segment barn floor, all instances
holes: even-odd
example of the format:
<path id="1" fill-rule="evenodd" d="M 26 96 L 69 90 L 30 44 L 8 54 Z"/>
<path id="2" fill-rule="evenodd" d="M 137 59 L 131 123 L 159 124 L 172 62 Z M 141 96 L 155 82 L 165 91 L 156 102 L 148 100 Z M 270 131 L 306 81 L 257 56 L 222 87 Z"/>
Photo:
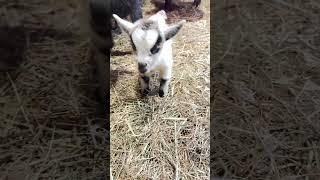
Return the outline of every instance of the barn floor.
<path id="1" fill-rule="evenodd" d="M 1 62 L 0 66 L 2 70 L 10 68 L 10 72 L 0 72 L 0 179 L 105 179 L 107 158 L 105 150 L 108 143 L 105 136 L 107 130 L 104 119 L 98 116 L 95 110 L 98 104 L 92 96 L 95 83 L 91 81 L 91 67 L 88 62 L 88 41 L 79 34 L 79 22 L 75 17 L 76 10 L 72 3 L 68 1 L 59 3 L 52 1 L 31 0 L 26 3 L 22 1 L 0 1 L 0 16 L 1 28 L 0 41 Z"/>
<path id="2" fill-rule="evenodd" d="M 105 179 L 105 173 L 107 168 L 106 149 L 109 143 L 106 136 L 108 129 L 103 118 L 100 118 L 95 110 L 98 104 L 92 95 L 95 84 L 91 73 L 92 68 L 89 62 L 88 39 L 82 35 L 77 17 L 77 0 L 58 1 L 29 0 L 28 4 L 21 0 L 11 2 L 0 0 L 0 38 L 1 42 L 0 51 L 3 60 L 0 65 L 0 71 L 9 68 L 10 72 L 0 72 L 0 179 Z M 111 125 L 111 165 L 115 179 L 171 179 L 175 177 L 185 179 L 207 179 L 209 172 L 209 39 L 209 1 L 204 1 L 200 8 L 204 13 L 203 17 L 201 11 L 191 10 L 192 18 L 186 10 L 174 11 L 169 14 L 170 22 L 178 21 L 179 13 L 189 20 L 177 37 L 174 45 L 175 59 L 174 76 L 169 96 L 165 98 L 154 96 L 143 98 L 139 95 L 136 66 L 127 37 L 123 34 L 115 37 L 115 47 L 112 54 Z M 148 0 L 144 10 L 147 16 L 155 10 Z M 7 24 L 14 28 L 7 29 Z M 159 85 L 154 82 L 155 88 Z"/>
<path id="3" fill-rule="evenodd" d="M 237 179 L 290 179 L 316 180 L 320 179 L 319 94 L 320 89 L 319 58 L 319 29 L 309 26 L 319 27 L 319 3 L 313 0 L 299 1 L 280 0 L 274 1 L 254 1 L 227 0 L 217 1 L 216 8 L 211 9 L 215 14 L 212 62 L 214 67 L 211 98 L 212 104 L 211 142 L 212 174 Z M 105 150 L 108 144 L 104 119 L 98 117 L 95 111 L 97 104 L 92 95 L 95 84 L 92 80 L 88 49 L 88 41 L 79 31 L 76 0 L 59 1 L 29 0 L 27 4 L 22 0 L 9 1 L 0 0 L 0 71 L 9 68 L 10 72 L 0 74 L 0 179 L 104 179 L 108 161 Z M 171 85 L 169 97 L 161 98 L 154 96 L 143 98 L 138 93 L 137 71 L 127 38 L 124 34 L 117 37 L 112 59 L 111 120 L 111 163 L 114 179 L 208 179 L 209 169 L 209 29 L 209 0 L 205 0 L 200 8 L 204 15 L 197 11 L 179 34 L 174 45 L 175 57 L 174 78 Z M 152 12 L 154 8 L 148 1 L 144 11 L 146 15 Z M 175 22 L 180 17 L 172 11 L 169 21 Z M 181 9 L 180 14 L 189 14 Z M 16 27 L 8 29 L 7 24 Z M 154 90 L 159 86 L 154 82 Z"/>
<path id="4" fill-rule="evenodd" d="M 268 1 L 262 0 L 250 0 L 246 1 L 236 0 L 227 0 L 225 1 L 217 1 L 211 11 L 215 16 L 212 26 L 214 30 L 212 45 L 212 73 L 214 81 L 211 81 L 212 97 L 212 105 L 211 139 L 212 147 L 211 158 L 212 166 L 211 173 L 220 176 L 236 179 L 263 180 L 267 179 L 274 180 L 320 180 L 320 94 L 320 68 L 319 19 L 320 5 L 318 1 L 312 0 L 272 0 Z"/>
<path id="5" fill-rule="evenodd" d="M 111 163 L 114 179 L 121 179 L 208 179 L 209 175 L 209 106 L 210 62 L 209 46 L 210 40 L 209 1 L 203 1 L 201 8 L 205 15 L 199 19 L 203 15 L 201 11 L 193 11 L 191 16 L 183 16 L 189 13 L 182 10 L 178 11 L 182 17 L 179 18 L 177 11 L 168 13 L 169 22 L 176 22 L 183 17 L 190 21 L 186 23 L 175 39 L 174 48 L 174 71 L 169 96 L 164 98 L 159 98 L 157 92 L 159 85 L 156 73 L 151 84 L 152 95 L 144 98 L 140 96 L 139 90 L 137 66 L 133 55 L 117 56 L 113 58 L 111 66 L 113 72 L 117 72 L 116 82 L 112 84 L 111 97 Z M 124 34 L 115 39 L 116 45 L 114 50 L 123 52 L 130 51 L 129 38 Z M 145 7 L 145 17 L 156 11 L 152 4 L 147 3 Z"/>

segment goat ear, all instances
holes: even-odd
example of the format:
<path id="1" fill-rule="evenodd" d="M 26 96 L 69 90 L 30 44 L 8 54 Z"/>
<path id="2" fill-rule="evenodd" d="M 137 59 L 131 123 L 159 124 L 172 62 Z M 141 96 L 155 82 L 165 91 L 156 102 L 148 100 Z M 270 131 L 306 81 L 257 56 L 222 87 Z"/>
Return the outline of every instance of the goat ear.
<path id="1" fill-rule="evenodd" d="M 167 16 L 165 11 L 163 10 L 161 10 L 156 13 L 164 17 L 164 19 L 167 19 Z"/>
<path id="2" fill-rule="evenodd" d="M 134 24 L 130 22 L 119 17 L 118 15 L 114 14 L 113 15 L 113 16 L 120 28 L 127 33 L 130 34 L 132 29 L 133 29 L 134 25 Z"/>
<path id="3" fill-rule="evenodd" d="M 183 24 L 187 21 L 183 20 L 174 25 L 170 27 L 166 30 L 165 30 L 164 34 L 165 36 L 165 40 L 168 40 L 172 38 L 179 32 L 183 25 Z"/>

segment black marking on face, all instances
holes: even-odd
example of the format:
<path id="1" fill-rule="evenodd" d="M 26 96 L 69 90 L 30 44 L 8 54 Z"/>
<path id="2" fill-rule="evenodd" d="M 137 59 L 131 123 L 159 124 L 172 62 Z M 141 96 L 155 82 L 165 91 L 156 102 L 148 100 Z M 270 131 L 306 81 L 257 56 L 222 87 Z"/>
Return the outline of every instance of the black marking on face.
<path id="1" fill-rule="evenodd" d="M 149 30 L 151 27 L 152 26 L 152 22 L 144 22 L 141 27 L 142 30 Z"/>
<path id="2" fill-rule="evenodd" d="M 159 52 L 162 44 L 162 39 L 160 35 L 159 34 L 156 42 L 153 47 L 152 47 L 150 51 L 152 55 L 153 55 Z"/>
<path id="3" fill-rule="evenodd" d="M 147 65 L 146 63 L 138 63 L 138 69 L 140 73 L 144 73 L 147 71 L 147 67 L 146 69 Z"/>
<path id="4" fill-rule="evenodd" d="M 147 20 L 143 21 L 143 22 L 140 27 L 141 27 L 142 30 L 146 30 L 155 29 L 157 25 L 156 22 L 148 20 Z"/>

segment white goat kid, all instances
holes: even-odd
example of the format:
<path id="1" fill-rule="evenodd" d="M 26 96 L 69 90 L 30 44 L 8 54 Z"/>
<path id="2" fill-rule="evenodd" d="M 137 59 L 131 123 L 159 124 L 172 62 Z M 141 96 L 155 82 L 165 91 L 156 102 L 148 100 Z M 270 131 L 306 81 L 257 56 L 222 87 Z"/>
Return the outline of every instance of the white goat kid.
<path id="1" fill-rule="evenodd" d="M 133 43 L 137 56 L 138 67 L 140 74 L 139 78 L 142 89 L 142 93 L 145 95 L 150 92 L 149 83 L 151 73 L 158 71 L 159 72 L 160 80 L 159 96 L 164 97 L 167 93 L 172 74 L 173 59 L 172 50 L 172 39 L 180 30 L 183 24 L 187 21 L 183 20 L 171 26 L 166 25 L 166 21 L 167 17 L 165 11 L 161 10 L 147 19 L 141 19 L 133 23 L 120 18 L 118 15 L 113 14 L 113 16 L 117 22 L 120 28 L 128 34 L 130 38 Z"/>

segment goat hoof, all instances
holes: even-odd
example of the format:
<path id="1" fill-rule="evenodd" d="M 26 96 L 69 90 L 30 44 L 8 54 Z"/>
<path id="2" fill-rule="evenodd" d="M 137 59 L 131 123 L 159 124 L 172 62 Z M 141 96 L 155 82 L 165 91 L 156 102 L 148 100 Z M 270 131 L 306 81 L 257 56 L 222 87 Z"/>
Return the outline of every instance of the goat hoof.
<path id="1" fill-rule="evenodd" d="M 159 95 L 160 97 L 164 97 L 164 91 L 163 90 L 159 90 Z"/>

